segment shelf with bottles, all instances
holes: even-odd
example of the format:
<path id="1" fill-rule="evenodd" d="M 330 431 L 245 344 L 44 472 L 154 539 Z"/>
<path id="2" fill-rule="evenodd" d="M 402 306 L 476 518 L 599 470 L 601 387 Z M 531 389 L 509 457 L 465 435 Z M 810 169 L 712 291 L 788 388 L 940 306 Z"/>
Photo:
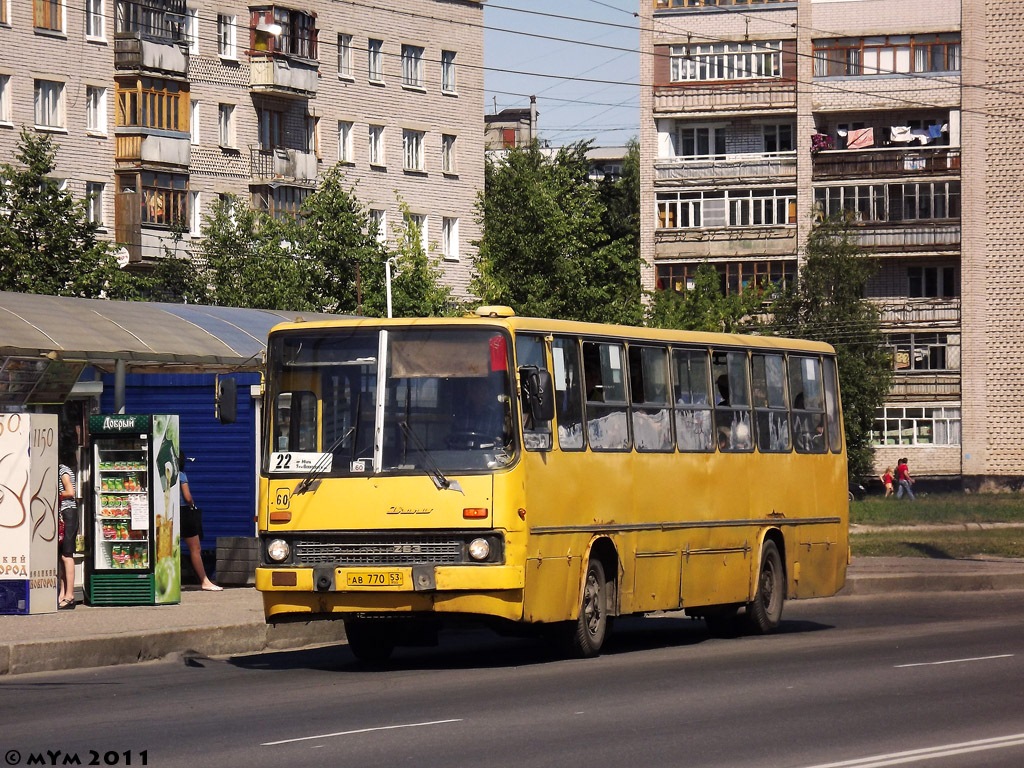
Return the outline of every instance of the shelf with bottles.
<path id="1" fill-rule="evenodd" d="M 147 489 L 144 472 L 132 472 L 127 471 L 114 474 L 101 473 L 99 490 L 104 493 L 146 493 Z"/>
<path id="2" fill-rule="evenodd" d="M 133 529 L 129 523 L 123 520 L 117 521 L 102 519 L 98 522 L 100 536 L 100 540 L 104 542 L 117 542 L 148 541 L 148 530 L 139 530 Z"/>
<path id="3" fill-rule="evenodd" d="M 109 569 L 145 569 L 149 567 L 149 546 L 147 542 L 104 542 L 105 545 L 101 557 L 104 566 Z"/>

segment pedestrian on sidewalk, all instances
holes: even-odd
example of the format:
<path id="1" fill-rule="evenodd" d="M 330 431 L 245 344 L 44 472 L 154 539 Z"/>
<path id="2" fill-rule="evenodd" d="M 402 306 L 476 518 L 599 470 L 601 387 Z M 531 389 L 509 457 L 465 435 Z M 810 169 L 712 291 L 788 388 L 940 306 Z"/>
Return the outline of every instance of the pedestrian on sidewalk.
<path id="1" fill-rule="evenodd" d="M 216 584 L 207 576 L 201 554 L 201 539 L 203 532 L 202 526 L 201 509 L 196 506 L 190 490 L 189 482 L 185 471 L 186 459 L 184 452 L 179 452 L 179 481 L 181 490 L 182 504 L 181 538 L 185 541 L 189 551 L 191 563 L 204 591 L 222 591 L 223 588 Z"/>
<path id="2" fill-rule="evenodd" d="M 74 585 L 75 581 L 75 567 L 74 556 L 79 525 L 77 501 L 77 485 L 76 474 L 73 468 L 76 463 L 75 445 L 66 439 L 60 443 L 58 454 L 58 496 L 59 502 L 58 535 L 58 610 L 75 609 Z"/>
<path id="3" fill-rule="evenodd" d="M 902 457 L 898 462 L 896 471 L 897 487 L 896 498 L 901 499 L 905 491 L 911 501 L 916 500 L 912 488 L 914 480 L 911 476 L 908 465 L 908 460 Z"/>
<path id="4" fill-rule="evenodd" d="M 892 467 L 887 467 L 883 474 L 880 477 L 884 487 L 885 493 L 884 498 L 888 498 L 894 494 L 894 479 Z"/>

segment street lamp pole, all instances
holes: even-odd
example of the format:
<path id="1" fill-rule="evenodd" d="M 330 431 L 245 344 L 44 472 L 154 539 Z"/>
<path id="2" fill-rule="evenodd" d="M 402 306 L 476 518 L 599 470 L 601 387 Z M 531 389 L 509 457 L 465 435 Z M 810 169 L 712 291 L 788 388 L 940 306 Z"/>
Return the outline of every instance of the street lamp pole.
<path id="1" fill-rule="evenodd" d="M 386 290 L 387 312 L 387 317 L 392 319 L 392 268 L 393 264 L 397 272 L 397 257 L 390 257 L 385 261 L 386 273 Z"/>

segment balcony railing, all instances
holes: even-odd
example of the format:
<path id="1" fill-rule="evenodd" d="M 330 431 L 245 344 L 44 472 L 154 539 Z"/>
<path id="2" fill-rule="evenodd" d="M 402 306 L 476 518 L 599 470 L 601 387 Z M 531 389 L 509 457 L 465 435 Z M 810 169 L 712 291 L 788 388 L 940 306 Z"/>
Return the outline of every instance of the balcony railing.
<path id="1" fill-rule="evenodd" d="M 659 86 L 654 89 L 654 114 L 683 114 L 689 112 L 726 113 L 754 113 L 784 109 L 796 109 L 796 84 L 789 81 L 768 80 L 764 81 L 751 80 L 738 83 L 707 85 L 683 85 Z"/>
<path id="2" fill-rule="evenodd" d="M 655 183 L 671 183 L 688 182 L 705 183 L 709 181 L 730 180 L 757 181 L 796 178 L 796 152 L 779 152 L 775 153 L 748 153 L 698 158 L 661 158 L 655 160 Z"/>
<path id="3" fill-rule="evenodd" d="M 253 90 L 269 91 L 278 95 L 308 98 L 314 97 L 317 93 L 319 77 L 318 66 L 300 60 L 271 55 L 253 55 L 250 70 L 250 85 Z"/>
<path id="4" fill-rule="evenodd" d="M 252 180 L 262 182 L 280 180 L 315 184 L 318 173 L 318 162 L 315 153 L 282 147 L 266 149 L 251 146 L 250 152 Z"/>
<path id="5" fill-rule="evenodd" d="M 178 136 L 155 135 L 143 133 L 127 134 L 118 133 L 115 137 L 115 162 L 122 163 L 154 164 L 156 165 L 186 167 L 190 164 L 190 141 L 188 135 Z"/>
<path id="6" fill-rule="evenodd" d="M 958 400 L 961 395 L 961 375 L 959 371 L 913 371 L 911 372 L 896 372 L 885 400 L 894 402 L 930 400 Z"/>
<path id="7" fill-rule="evenodd" d="M 655 259 L 680 258 L 708 258 L 784 256 L 794 254 L 797 246 L 796 226 L 764 226 L 760 227 L 727 227 L 692 229 L 655 229 Z"/>
<path id="8" fill-rule="evenodd" d="M 914 327 L 925 327 L 929 329 L 940 328 L 944 329 L 959 328 L 961 321 L 961 303 L 958 297 L 948 298 L 912 298 L 898 301 L 888 300 L 876 300 L 879 309 L 880 323 L 884 326 L 906 329 Z"/>
<path id="9" fill-rule="evenodd" d="M 188 49 L 186 44 L 164 40 L 149 40 L 137 32 L 115 33 L 114 46 L 114 61 L 116 69 L 146 72 L 157 72 L 185 76 L 188 69 Z"/>
<path id="10" fill-rule="evenodd" d="M 915 222 L 911 224 L 869 224 L 856 227 L 856 243 L 867 251 L 901 252 L 940 251 L 959 250 L 961 241 L 961 226 L 960 222 L 937 221 L 933 223 Z"/>
<path id="11" fill-rule="evenodd" d="M 813 180 L 840 178 L 870 178 L 959 174 L 961 152 L 959 147 L 935 147 L 911 149 L 901 147 L 860 151 L 841 150 L 820 152 L 813 159 Z"/>

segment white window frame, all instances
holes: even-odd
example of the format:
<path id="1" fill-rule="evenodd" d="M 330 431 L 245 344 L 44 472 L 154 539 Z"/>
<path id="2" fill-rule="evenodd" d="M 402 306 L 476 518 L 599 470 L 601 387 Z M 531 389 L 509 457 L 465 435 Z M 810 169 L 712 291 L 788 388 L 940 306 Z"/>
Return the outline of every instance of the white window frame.
<path id="1" fill-rule="evenodd" d="M 188 45 L 189 54 L 195 55 L 200 52 L 199 39 L 200 41 L 199 14 L 199 9 L 191 7 L 186 7 L 185 26 L 185 34 Z"/>
<path id="2" fill-rule="evenodd" d="M 354 163 L 354 158 L 353 139 L 354 125 L 352 121 L 338 121 L 338 161 L 342 163 Z"/>
<path id="3" fill-rule="evenodd" d="M 368 125 L 368 142 L 369 164 L 373 166 L 380 166 L 382 167 L 386 165 L 385 147 L 385 125 Z"/>
<path id="4" fill-rule="evenodd" d="M 423 68 L 423 61 L 425 48 L 409 44 L 402 44 L 401 49 L 402 75 L 402 85 L 407 88 L 422 89 L 424 85 Z"/>
<path id="5" fill-rule="evenodd" d="M 235 148 L 236 144 L 235 115 L 234 117 L 235 105 L 222 103 L 218 106 L 218 141 L 220 146 L 226 148 Z"/>
<path id="6" fill-rule="evenodd" d="M 105 0 L 85 0 L 85 31 L 86 39 L 101 41 L 105 40 Z"/>
<path id="7" fill-rule="evenodd" d="M 425 170 L 424 155 L 424 146 L 425 132 L 412 129 L 403 129 L 403 170 L 421 172 Z"/>
<path id="8" fill-rule="evenodd" d="M 729 80 L 767 79 L 782 77 L 782 40 L 743 41 L 677 45 L 670 47 L 670 82 L 699 82 Z"/>
<path id="9" fill-rule="evenodd" d="M 217 19 L 217 28 L 218 54 L 221 59 L 237 60 L 237 16 L 225 14 L 218 14 Z"/>
<path id="10" fill-rule="evenodd" d="M 201 142 L 201 122 L 200 118 L 201 110 L 201 102 L 196 99 L 190 99 L 190 124 L 189 128 L 190 138 L 190 144 L 197 147 Z"/>
<path id="11" fill-rule="evenodd" d="M 34 117 L 36 130 L 66 131 L 65 90 L 65 82 L 36 79 L 34 83 Z"/>
<path id="12" fill-rule="evenodd" d="M 459 261 L 460 257 L 459 226 L 459 219 L 455 217 L 443 217 L 442 222 L 442 254 L 444 259 L 450 261 Z"/>
<path id="13" fill-rule="evenodd" d="M 0 124 L 9 125 L 13 124 L 12 120 L 13 116 L 12 110 L 11 79 L 11 75 L 7 74 L 0 74 Z M 6 2 L 6 0 L 0 0 L 0 2 Z"/>
<path id="14" fill-rule="evenodd" d="M 11 27 L 11 15 L 10 0 L 0 0 L 0 11 L 2 11 L 2 17 L 0 17 L 0 26 L 7 27 Z"/>
<path id="15" fill-rule="evenodd" d="M 201 236 L 202 219 L 201 214 L 201 203 L 200 192 L 189 190 L 189 232 L 190 236 L 195 237 Z"/>
<path id="16" fill-rule="evenodd" d="M 450 134 L 443 134 L 441 148 L 441 169 L 444 174 L 456 175 L 458 171 L 456 152 L 457 139 L 456 135 Z"/>
<path id="17" fill-rule="evenodd" d="M 457 83 L 456 58 L 457 52 L 449 50 L 442 50 L 441 55 L 441 89 L 443 93 L 449 94 L 453 94 L 457 93 Z"/>
<path id="18" fill-rule="evenodd" d="M 428 224 L 429 219 L 428 214 L 408 213 L 407 226 L 414 224 L 420 229 L 420 244 L 425 254 L 429 253 L 429 247 Z"/>
<path id="19" fill-rule="evenodd" d="M 104 195 L 106 186 L 103 182 L 87 181 L 85 185 L 87 214 L 89 221 L 94 222 L 99 228 L 106 228 Z"/>
<path id="20" fill-rule="evenodd" d="M 91 135 L 108 135 L 107 89 L 101 86 L 86 85 L 86 132 Z"/>
<path id="21" fill-rule="evenodd" d="M 352 47 L 353 37 L 351 34 L 339 33 L 337 37 L 338 55 L 338 78 L 346 80 L 353 80 L 352 57 Z"/>
<path id="22" fill-rule="evenodd" d="M 384 83 L 383 56 L 383 40 L 373 38 L 369 38 L 367 45 L 367 54 L 368 78 L 371 83 Z"/>
<path id="23" fill-rule="evenodd" d="M 376 238 L 378 243 L 382 244 L 386 244 L 388 239 L 387 224 L 387 215 L 386 210 L 370 208 L 368 211 L 368 223 L 375 223 L 377 226 Z"/>
<path id="24" fill-rule="evenodd" d="M 899 446 L 904 448 L 913 447 L 958 446 L 962 444 L 962 412 L 959 406 L 929 403 L 925 405 L 886 406 L 876 410 L 876 416 L 871 433 L 871 441 L 873 445 L 881 447 Z"/>

